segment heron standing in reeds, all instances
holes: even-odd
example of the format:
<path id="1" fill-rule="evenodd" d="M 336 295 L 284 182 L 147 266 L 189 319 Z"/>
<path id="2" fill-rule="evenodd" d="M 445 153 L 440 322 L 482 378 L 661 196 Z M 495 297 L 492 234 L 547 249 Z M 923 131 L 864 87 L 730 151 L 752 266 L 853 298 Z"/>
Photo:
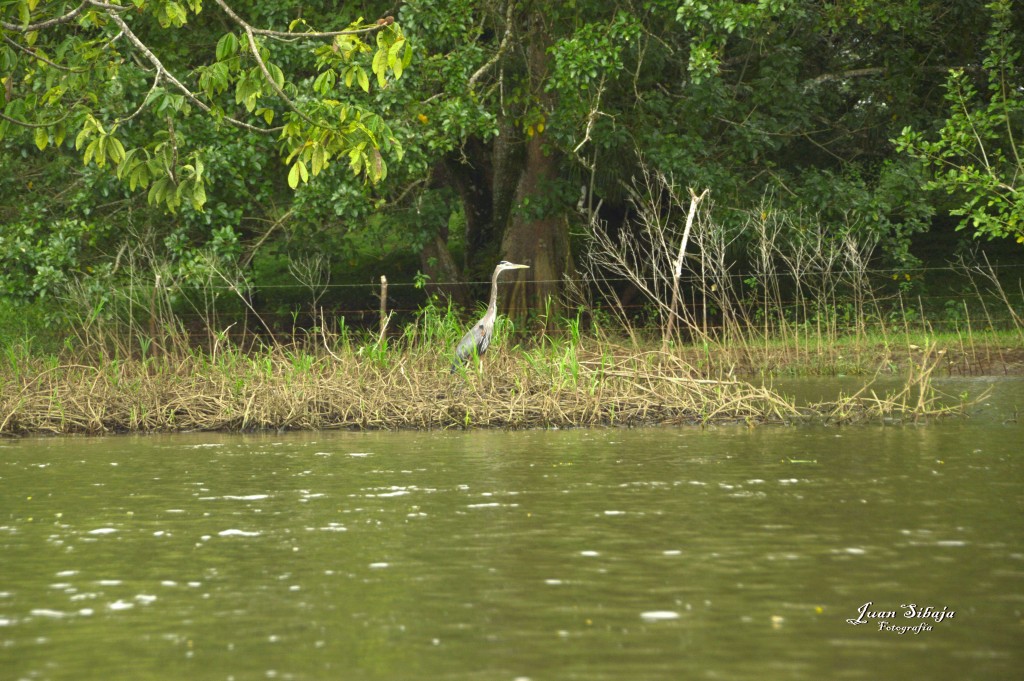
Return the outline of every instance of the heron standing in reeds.
<path id="1" fill-rule="evenodd" d="M 498 278 L 500 273 L 506 270 L 519 269 L 528 269 L 528 265 L 517 264 L 502 260 L 496 267 L 493 273 L 489 305 L 484 316 L 468 330 L 458 344 L 455 351 L 456 361 L 451 368 L 452 374 L 460 364 L 466 365 L 473 355 L 482 356 L 489 346 L 492 337 L 497 311 Z"/>

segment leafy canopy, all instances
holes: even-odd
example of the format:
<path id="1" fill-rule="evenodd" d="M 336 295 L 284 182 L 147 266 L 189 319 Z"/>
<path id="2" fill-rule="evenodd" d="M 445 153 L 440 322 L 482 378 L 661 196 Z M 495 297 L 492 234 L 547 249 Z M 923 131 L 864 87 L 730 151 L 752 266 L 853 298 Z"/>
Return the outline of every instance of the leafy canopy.
<path id="1" fill-rule="evenodd" d="M 215 10 L 204 10 L 202 0 L 134 0 L 130 2 L 85 0 L 80 3 L 1 0 L 0 9 L 0 87 L 3 93 L 0 138 L 29 134 L 38 150 L 63 146 L 71 135 L 84 164 L 112 170 L 131 190 L 148 190 L 148 202 L 175 212 L 184 202 L 201 211 L 206 201 L 207 175 L 203 148 L 190 143 L 180 122 L 198 114 L 211 118 L 227 134 L 274 138 L 288 169 L 287 182 L 294 189 L 339 160 L 374 184 L 388 176 L 387 158 L 401 161 L 403 150 L 383 117 L 365 108 L 348 90 L 384 89 L 401 76 L 412 60 L 412 47 L 391 16 L 371 23 L 359 18 L 338 30 L 317 30 L 300 17 L 280 29 L 257 27 L 223 0 L 214 0 Z M 258 2 L 245 9 L 257 13 Z"/>
<path id="2" fill-rule="evenodd" d="M 947 118 L 934 140 L 908 125 L 896 141 L 899 149 L 920 160 L 933 174 L 926 187 L 959 197 L 960 203 L 949 212 L 961 216 L 960 229 L 973 228 L 975 235 L 991 238 L 1011 237 L 1024 244 L 1024 89 L 1020 48 L 1015 45 L 1010 0 L 998 0 L 986 5 L 992 16 L 992 25 L 986 44 L 982 69 L 986 83 L 985 91 L 980 91 L 971 75 L 961 68 L 951 70 L 946 83 Z"/>

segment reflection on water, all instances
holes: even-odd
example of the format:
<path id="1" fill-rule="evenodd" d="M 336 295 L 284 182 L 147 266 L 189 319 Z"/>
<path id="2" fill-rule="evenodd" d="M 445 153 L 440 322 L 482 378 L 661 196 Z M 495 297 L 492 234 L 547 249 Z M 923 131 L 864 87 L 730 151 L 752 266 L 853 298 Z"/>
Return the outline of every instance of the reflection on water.
<path id="1" fill-rule="evenodd" d="M 666 429 L 443 433 L 216 435 L 0 441 L 0 665 L 4 679 L 629 679 L 1016 678 L 1024 624 L 1024 475 L 1015 407 L 1024 402 L 1024 382 L 1003 381 L 975 419 L 916 427 Z"/>

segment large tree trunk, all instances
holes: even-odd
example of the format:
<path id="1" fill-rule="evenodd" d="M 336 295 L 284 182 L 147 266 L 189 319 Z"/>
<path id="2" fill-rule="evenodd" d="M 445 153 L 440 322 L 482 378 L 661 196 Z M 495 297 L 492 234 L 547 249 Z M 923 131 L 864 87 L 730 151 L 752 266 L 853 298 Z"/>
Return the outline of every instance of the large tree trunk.
<path id="1" fill-rule="evenodd" d="M 518 272 L 511 286 L 506 288 L 503 310 L 511 317 L 524 317 L 530 310 L 558 312 L 561 307 L 560 295 L 563 276 L 570 269 L 571 261 L 567 222 L 564 216 L 557 213 L 538 214 L 537 207 L 549 205 L 544 196 L 557 173 L 557 161 L 543 151 L 543 134 L 535 134 L 527 144 L 526 163 L 518 184 L 515 205 L 520 208 L 512 217 L 502 243 L 502 254 L 505 259 L 530 265 L 531 269 Z M 544 324 L 550 327 L 555 319 L 547 319 Z"/>
<path id="2" fill-rule="evenodd" d="M 564 274 L 572 268 L 565 207 L 555 205 L 550 194 L 559 169 L 558 158 L 546 152 L 544 129 L 538 125 L 530 126 L 530 136 L 523 136 L 523 110 L 503 110 L 499 120 L 499 133 L 488 146 L 473 138 L 444 160 L 445 170 L 463 205 L 466 222 L 466 247 L 463 274 L 485 279 L 499 259 L 531 265 L 531 269 L 508 275 L 501 296 L 501 308 L 507 315 L 523 318 L 532 310 L 557 312 L 560 308 L 560 295 Z M 531 94 L 529 108 L 532 117 L 540 110 L 542 119 L 553 108 L 552 95 L 545 90 L 551 41 L 544 22 L 547 5 L 532 1 L 523 8 L 527 25 L 518 32 L 524 43 L 524 51 L 510 50 L 508 54 L 525 54 L 527 62 L 511 65 L 508 72 L 527 77 L 525 84 Z"/>
<path id="3" fill-rule="evenodd" d="M 558 174 L 558 162 L 552 151 L 546 148 L 543 126 L 531 125 L 528 137 L 524 162 L 516 187 L 514 203 L 502 243 L 502 256 L 510 261 L 530 264 L 531 270 L 520 271 L 505 296 L 504 312 L 511 317 L 524 317 L 530 310 L 558 312 L 561 307 L 560 293 L 564 274 L 570 269 L 571 259 L 567 221 L 564 213 L 565 207 L 555 205 L 550 194 Z M 531 91 L 543 114 L 553 110 L 552 94 L 544 88 L 548 73 L 550 35 L 545 24 L 545 5 L 539 2 L 530 4 L 526 42 L 527 68 Z M 555 320 L 549 317 L 544 323 L 549 327 Z"/>

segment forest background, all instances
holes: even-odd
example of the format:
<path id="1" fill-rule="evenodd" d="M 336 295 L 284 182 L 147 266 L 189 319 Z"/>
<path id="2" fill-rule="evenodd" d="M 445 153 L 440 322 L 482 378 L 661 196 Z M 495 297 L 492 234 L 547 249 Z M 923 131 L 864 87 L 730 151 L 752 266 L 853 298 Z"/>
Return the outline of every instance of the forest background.
<path id="1" fill-rule="evenodd" d="M 365 327 L 384 337 L 386 314 L 414 320 L 431 308 L 458 317 L 484 295 L 491 270 L 500 258 L 531 265 L 503 289 L 501 308 L 525 330 L 551 330 L 562 319 L 620 323 L 707 337 L 734 322 L 768 330 L 769 302 L 780 323 L 860 326 L 894 316 L 959 323 L 972 313 L 957 294 L 979 286 L 944 274 L 973 269 L 1005 306 L 988 324 L 1020 329 L 1019 271 L 1023 259 L 1024 5 L 1006 0 L 852 0 L 507 2 L 480 0 L 345 3 L 280 1 L 160 0 L 58 2 L 0 1 L 0 334 L 57 349 L 69 339 L 104 344 L 119 333 L 135 353 L 178 333 L 209 347 L 222 338 L 292 338 L 297 331 Z M 705 189 L 691 236 L 687 211 Z M 382 304 L 381 274 L 391 280 Z"/>

